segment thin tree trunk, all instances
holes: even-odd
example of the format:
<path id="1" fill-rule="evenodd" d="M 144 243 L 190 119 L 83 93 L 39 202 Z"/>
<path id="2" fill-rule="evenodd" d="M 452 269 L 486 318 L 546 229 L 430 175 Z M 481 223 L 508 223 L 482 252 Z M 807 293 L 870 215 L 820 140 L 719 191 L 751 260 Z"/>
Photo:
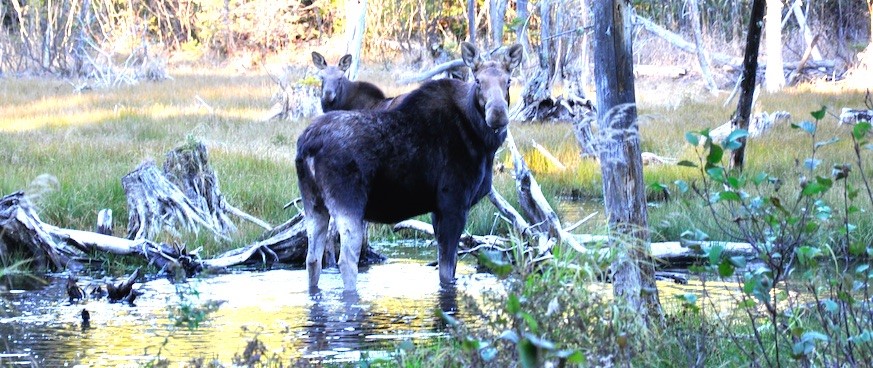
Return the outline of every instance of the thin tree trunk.
<path id="1" fill-rule="evenodd" d="M 503 44 L 503 35 L 505 20 L 505 16 L 507 4 L 507 0 L 490 0 L 492 36 L 492 41 L 494 46 L 497 47 Z"/>
<path id="2" fill-rule="evenodd" d="M 798 22 L 800 28 L 801 28 L 804 39 L 807 45 L 812 45 L 811 48 L 810 55 L 814 61 L 819 61 L 823 59 L 819 49 L 813 41 L 814 37 L 808 24 L 806 15 L 803 10 L 803 4 L 802 0 L 797 0 L 796 4 L 792 6 L 792 10 L 795 17 Z"/>
<path id="3" fill-rule="evenodd" d="M 475 17 L 476 9 L 476 0 L 467 0 L 467 11 L 468 33 L 468 41 L 475 45 L 476 43 L 476 21 Z"/>
<path id="4" fill-rule="evenodd" d="M 651 317 L 660 320 L 663 314 L 660 305 L 654 277 L 654 265 L 650 258 L 645 187 L 643 180 L 641 152 L 636 115 L 631 36 L 632 6 L 625 0 L 600 0 L 593 3 L 595 72 L 599 129 L 601 137 L 600 156 L 605 207 L 609 223 L 610 247 L 625 246 L 626 250 L 612 265 L 614 296 L 626 300 L 630 308 L 647 311 L 642 317 L 649 321 Z"/>
<path id="5" fill-rule="evenodd" d="M 711 92 L 716 92 L 718 88 L 712 75 L 710 69 L 710 65 L 711 65 L 708 53 L 705 49 L 703 44 L 699 10 L 699 0 L 688 0 L 694 40 L 697 52 L 698 59 L 700 66 L 702 75 L 707 88 Z"/>
<path id="6" fill-rule="evenodd" d="M 869 30 L 870 34 L 870 38 L 869 43 L 873 44 L 873 0 L 867 0 L 868 12 L 869 17 L 870 15 L 870 22 L 869 26 L 870 26 Z"/>
<path id="7" fill-rule="evenodd" d="M 523 45 L 526 54 L 530 51 L 531 47 L 527 32 L 529 19 L 528 0 L 516 0 L 516 10 L 518 18 L 521 20 L 515 28 L 515 32 L 519 43 Z"/>
<path id="8" fill-rule="evenodd" d="M 785 84 L 785 80 L 782 56 L 781 25 L 781 20 L 782 0 L 766 0 L 766 16 L 765 20 L 766 34 L 766 44 L 767 60 L 765 72 L 765 90 L 771 93 L 779 91 Z"/>
<path id="9" fill-rule="evenodd" d="M 347 31 L 347 41 L 348 39 L 347 53 L 352 55 L 352 63 L 347 73 L 350 80 L 356 80 L 359 72 L 361 51 L 363 44 L 363 39 L 366 28 L 366 16 L 367 0 L 348 0 L 347 5 L 346 21 L 349 28 Z"/>
<path id="10" fill-rule="evenodd" d="M 732 128 L 748 130 L 754 96 L 756 81 L 756 73 L 758 65 L 758 57 L 766 0 L 754 0 L 752 6 L 751 15 L 744 54 L 742 79 L 740 85 L 740 95 L 737 108 L 732 120 Z M 731 151 L 731 166 L 736 169 L 742 170 L 744 162 L 744 157 L 746 142 L 745 137 L 740 139 L 741 146 L 735 150 Z"/>

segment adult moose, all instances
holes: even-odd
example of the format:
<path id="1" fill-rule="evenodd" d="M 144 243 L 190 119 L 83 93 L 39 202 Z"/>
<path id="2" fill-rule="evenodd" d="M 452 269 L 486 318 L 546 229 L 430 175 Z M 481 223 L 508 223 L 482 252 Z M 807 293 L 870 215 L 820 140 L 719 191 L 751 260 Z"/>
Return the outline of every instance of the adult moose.
<path id="1" fill-rule="evenodd" d="M 322 82 L 321 91 L 321 106 L 323 112 L 342 110 L 386 110 L 398 104 L 401 98 L 386 98 L 382 90 L 370 83 L 358 81 L 351 81 L 345 75 L 352 62 L 352 56 L 347 54 L 341 58 L 337 66 L 329 66 L 323 56 L 317 52 L 312 52 L 312 61 L 319 70 L 318 75 Z"/>
<path id="2" fill-rule="evenodd" d="M 483 60 L 476 46 L 465 42 L 462 46 L 462 58 L 475 77 L 473 82 L 445 79 L 426 82 L 408 95 L 396 108 L 386 111 L 336 111 L 317 117 L 297 140 L 296 168 L 305 211 L 309 245 L 306 261 L 310 287 L 316 290 L 320 275 L 329 219 L 333 217 L 340 234 L 340 269 L 346 291 L 356 290 L 357 264 L 366 230 L 361 221 L 393 223 L 430 211 L 438 245 L 439 278 L 442 284 L 454 283 L 458 242 L 470 208 L 491 190 L 492 166 L 495 153 L 507 135 L 510 73 L 521 63 L 522 47 L 516 44 L 498 54 L 497 60 Z"/>

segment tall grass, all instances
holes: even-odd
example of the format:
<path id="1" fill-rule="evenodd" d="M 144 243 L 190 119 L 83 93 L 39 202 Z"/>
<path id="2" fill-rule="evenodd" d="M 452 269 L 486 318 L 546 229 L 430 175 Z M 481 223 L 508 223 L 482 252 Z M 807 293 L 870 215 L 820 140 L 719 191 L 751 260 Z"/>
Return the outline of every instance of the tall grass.
<path id="1" fill-rule="evenodd" d="M 223 193 L 232 204 L 273 224 L 282 223 L 297 211 L 281 207 L 298 196 L 293 160 L 296 138 L 309 121 L 259 121 L 271 105 L 271 94 L 278 89 L 267 75 L 240 75 L 188 73 L 178 71 L 174 80 L 78 93 L 65 81 L 32 78 L 4 79 L 0 91 L 0 190 L 5 195 L 19 189 L 34 193 L 43 220 L 61 226 L 82 229 L 93 228 L 99 209 L 112 208 L 116 218 L 116 235 L 122 235 L 126 226 L 126 201 L 119 180 L 146 159 L 162 163 L 164 154 L 192 137 L 206 144 Z M 511 128 L 516 141 L 553 207 L 568 208 L 564 203 L 569 197 L 599 204 L 601 197 L 600 168 L 594 159 L 582 158 L 569 123 L 514 123 Z M 640 124 L 643 150 L 674 159 L 692 159 L 695 151 L 683 139 L 684 132 L 716 127 L 729 119 L 733 105 L 721 106 L 726 93 L 717 96 L 666 90 L 660 84 L 655 94 L 640 88 Z M 766 171 L 776 176 L 796 172 L 804 137 L 787 126 L 779 126 L 765 136 L 750 140 L 747 156 L 748 170 Z M 824 104 L 835 111 L 842 107 L 862 107 L 864 93 L 839 90 L 818 92 L 808 85 L 776 95 L 763 95 L 757 111 L 788 110 L 794 122 L 807 119 L 808 112 Z M 661 192 L 651 189 L 650 222 L 656 239 L 674 239 L 689 225 L 708 227 L 702 208 L 689 208 L 675 192 L 666 202 Z M 476 234 L 509 231 L 505 223 L 494 217 L 494 208 L 486 200 L 473 208 L 466 231 Z M 670 164 L 644 168 L 645 183 L 672 183 L 677 180 L 693 181 L 695 171 Z M 499 151 L 496 161 L 505 167 L 495 172 L 495 187 L 514 204 L 516 199 L 508 152 Z M 834 117 L 825 119 L 820 136 L 847 136 L 849 128 L 836 126 Z M 844 141 L 827 148 L 836 154 L 828 157 L 835 163 L 852 162 Z M 565 168 L 561 169 L 533 147 L 534 142 L 544 146 Z M 242 225 L 242 242 L 259 235 L 259 228 Z M 390 80 L 382 70 L 361 75 L 363 80 Z M 384 83 L 389 94 L 405 93 L 412 87 Z M 589 223 L 582 231 L 596 232 L 603 227 L 603 221 Z M 386 237 L 389 231 L 379 230 L 373 235 Z M 53 178 L 57 184 L 43 183 L 45 177 Z M 218 245 L 214 252 L 234 245 Z M 293 72 L 303 75 L 303 68 Z"/>

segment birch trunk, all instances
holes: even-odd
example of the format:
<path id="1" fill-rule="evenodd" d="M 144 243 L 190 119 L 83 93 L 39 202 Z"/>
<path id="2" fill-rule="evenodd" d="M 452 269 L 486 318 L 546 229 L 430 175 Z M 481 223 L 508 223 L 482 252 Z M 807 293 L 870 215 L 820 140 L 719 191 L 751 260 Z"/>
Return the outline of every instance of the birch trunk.
<path id="1" fill-rule="evenodd" d="M 766 0 L 766 16 L 765 20 L 766 34 L 766 44 L 767 60 L 765 72 L 765 91 L 772 93 L 779 91 L 785 84 L 785 79 L 783 67 L 782 52 L 781 29 L 781 22 L 782 0 Z"/>

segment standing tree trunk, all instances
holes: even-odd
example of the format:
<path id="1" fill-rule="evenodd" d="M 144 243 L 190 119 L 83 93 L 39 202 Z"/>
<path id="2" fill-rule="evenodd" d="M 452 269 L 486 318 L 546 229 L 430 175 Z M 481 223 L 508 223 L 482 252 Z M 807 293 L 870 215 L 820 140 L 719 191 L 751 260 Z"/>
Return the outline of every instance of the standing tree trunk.
<path id="1" fill-rule="evenodd" d="M 531 47 L 527 33 L 529 16 L 528 5 L 528 0 L 516 0 L 516 9 L 518 20 L 516 23 L 515 32 L 519 43 L 522 44 L 526 54 L 530 51 Z"/>
<path id="2" fill-rule="evenodd" d="M 756 82 L 756 75 L 758 64 L 757 58 L 758 58 L 762 28 L 761 24 L 764 18 L 765 0 L 754 0 L 752 6 L 751 15 L 744 54 L 743 65 L 743 70 L 737 109 L 732 119 L 732 130 L 741 129 L 748 130 Z M 746 138 L 740 138 L 741 146 L 735 150 L 731 151 L 731 166 L 736 169 L 742 170 L 744 162 L 744 157 L 746 142 Z"/>
<path id="3" fill-rule="evenodd" d="M 476 45 L 476 16 L 475 18 L 476 10 L 476 0 L 467 0 L 467 14 L 468 30 L 468 34 L 469 42 Z"/>
<path id="4" fill-rule="evenodd" d="M 352 55 L 352 64 L 348 70 L 348 78 L 356 81 L 360 65 L 360 59 L 364 33 L 366 28 L 366 16 L 367 0 L 348 0 L 346 12 L 347 32 L 347 48 L 346 53 Z"/>
<path id="5" fill-rule="evenodd" d="M 785 84 L 785 79 L 783 67 L 781 33 L 781 20 L 782 0 L 766 0 L 766 42 L 767 60 L 765 74 L 765 90 L 771 93 L 779 91 Z"/>
<path id="6" fill-rule="evenodd" d="M 704 47 L 702 37 L 699 10 L 699 0 L 688 0 L 694 40 L 696 47 L 698 59 L 700 66 L 702 75 L 707 88 L 711 92 L 716 92 L 718 88 L 712 75 L 710 69 L 710 61 L 709 56 Z"/>
<path id="7" fill-rule="evenodd" d="M 505 20 L 505 16 L 507 4 L 507 0 L 490 0 L 492 37 L 493 46 L 498 47 L 503 44 L 503 35 Z"/>
<path id="8" fill-rule="evenodd" d="M 611 247 L 625 247 L 612 266 L 614 297 L 627 301 L 630 309 L 647 311 L 641 317 L 647 320 L 653 318 L 661 320 L 662 314 L 654 277 L 654 264 L 650 258 L 647 212 L 635 99 L 631 35 L 632 5 L 626 0 L 601 0 L 593 2 L 594 32 L 595 77 L 599 128 L 601 139 L 599 150 L 603 183 L 604 202 L 609 224 L 609 242 Z"/>
<path id="9" fill-rule="evenodd" d="M 815 38 L 812 33 L 807 20 L 806 14 L 803 10 L 803 2 L 799 0 L 791 8 L 800 28 L 801 28 L 804 39 L 807 45 L 811 45 L 810 55 L 814 61 L 819 61 L 823 59 L 819 49 L 814 41 Z"/>
<path id="10" fill-rule="evenodd" d="M 870 38 L 869 43 L 873 45 L 873 0 L 867 0 L 868 12 L 869 17 L 870 15 L 870 22 L 869 26 L 870 26 L 869 30 L 870 34 Z"/>

